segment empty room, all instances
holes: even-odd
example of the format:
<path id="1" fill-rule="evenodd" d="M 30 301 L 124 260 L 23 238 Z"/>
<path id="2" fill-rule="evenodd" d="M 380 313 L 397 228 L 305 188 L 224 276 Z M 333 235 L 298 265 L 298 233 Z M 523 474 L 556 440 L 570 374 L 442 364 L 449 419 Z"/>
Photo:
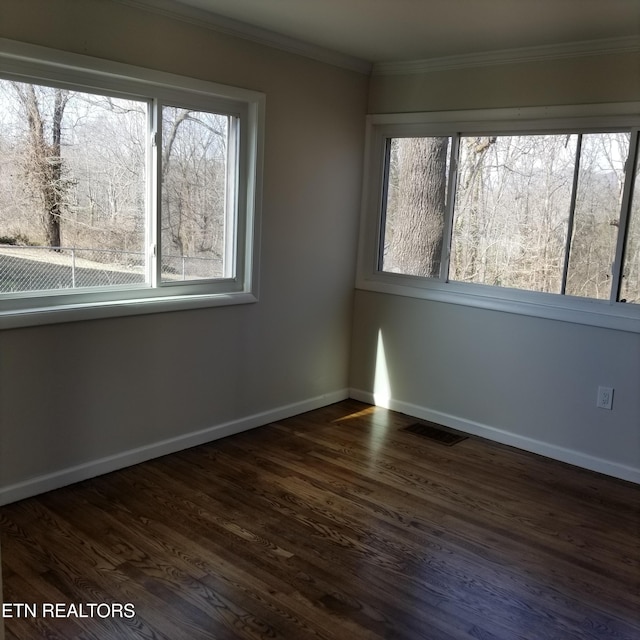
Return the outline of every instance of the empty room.
<path id="1" fill-rule="evenodd" d="M 68 639 L 242 640 L 246 639 L 559 640 L 640 639 L 640 5 L 635 0 L 1 0 L 0 5 L 0 494 L 1 640 Z"/>

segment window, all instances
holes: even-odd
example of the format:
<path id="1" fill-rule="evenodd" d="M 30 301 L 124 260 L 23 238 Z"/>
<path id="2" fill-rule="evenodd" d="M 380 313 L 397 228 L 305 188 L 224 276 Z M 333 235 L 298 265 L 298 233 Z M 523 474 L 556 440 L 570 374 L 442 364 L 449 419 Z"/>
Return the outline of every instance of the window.
<path id="1" fill-rule="evenodd" d="M 0 40 L 0 327 L 255 301 L 256 297 L 256 266 L 264 98 L 262 94 Z"/>
<path id="2" fill-rule="evenodd" d="M 638 105 L 620 105 L 599 110 L 613 112 L 595 116 L 596 107 L 441 114 L 370 116 L 358 285 L 362 288 L 612 326 L 640 330 L 640 192 L 638 153 Z"/>

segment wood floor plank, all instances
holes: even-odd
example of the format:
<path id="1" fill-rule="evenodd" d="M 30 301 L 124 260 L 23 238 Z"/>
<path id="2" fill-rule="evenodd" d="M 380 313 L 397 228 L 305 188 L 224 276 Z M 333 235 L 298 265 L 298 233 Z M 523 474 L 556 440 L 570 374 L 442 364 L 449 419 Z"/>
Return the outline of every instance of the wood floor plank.
<path id="1" fill-rule="evenodd" d="M 449 448 L 402 430 L 416 419 L 350 400 L 1 508 L 5 600 L 15 602 L 134 602 L 137 615 L 132 619 L 63 618 L 6 619 L 9 640 L 35 638 L 193 640 L 361 640 L 640 640 L 640 487 L 473 437 Z"/>

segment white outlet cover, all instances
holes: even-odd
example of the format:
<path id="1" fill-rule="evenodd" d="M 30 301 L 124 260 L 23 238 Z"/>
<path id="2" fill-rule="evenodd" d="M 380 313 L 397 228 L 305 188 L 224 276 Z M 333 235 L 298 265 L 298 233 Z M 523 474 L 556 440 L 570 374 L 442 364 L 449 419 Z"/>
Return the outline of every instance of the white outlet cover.
<path id="1" fill-rule="evenodd" d="M 597 403 L 597 407 L 600 408 L 610 410 L 612 409 L 613 397 L 613 388 L 606 387 L 600 386 L 598 388 Z"/>

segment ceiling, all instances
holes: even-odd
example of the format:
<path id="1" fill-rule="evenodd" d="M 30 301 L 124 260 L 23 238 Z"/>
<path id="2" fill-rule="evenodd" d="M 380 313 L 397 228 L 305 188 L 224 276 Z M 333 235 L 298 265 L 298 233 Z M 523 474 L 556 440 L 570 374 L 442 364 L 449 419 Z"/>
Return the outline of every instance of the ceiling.
<path id="1" fill-rule="evenodd" d="M 527 47 L 549 46 L 612 38 L 625 38 L 640 35 L 640 0 L 173 0 L 181 4 L 362 60 L 375 63 L 409 61 Z"/>

